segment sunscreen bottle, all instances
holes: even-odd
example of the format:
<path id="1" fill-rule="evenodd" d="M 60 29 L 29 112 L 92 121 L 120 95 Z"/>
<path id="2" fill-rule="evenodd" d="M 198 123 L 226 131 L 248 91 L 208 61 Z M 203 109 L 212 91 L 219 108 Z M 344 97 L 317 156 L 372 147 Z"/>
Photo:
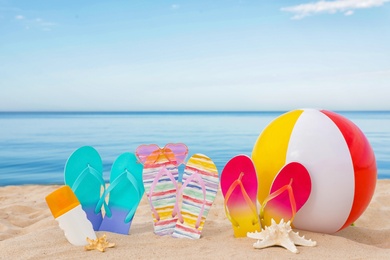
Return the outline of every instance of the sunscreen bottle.
<path id="1" fill-rule="evenodd" d="M 94 231 L 91 222 L 87 218 L 86 214 L 83 210 L 78 199 L 69 186 L 65 185 L 51 193 L 46 197 L 46 201 L 50 209 L 53 216 L 58 222 L 60 227 L 64 232 L 65 236 L 70 243 L 77 246 L 82 246 L 88 244 L 86 237 L 96 240 L 96 235 Z"/>

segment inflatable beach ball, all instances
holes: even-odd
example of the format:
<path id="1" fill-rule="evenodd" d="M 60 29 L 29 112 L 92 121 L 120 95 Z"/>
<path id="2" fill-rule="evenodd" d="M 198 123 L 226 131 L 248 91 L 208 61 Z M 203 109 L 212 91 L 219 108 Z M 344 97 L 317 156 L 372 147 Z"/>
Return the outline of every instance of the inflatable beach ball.
<path id="1" fill-rule="evenodd" d="M 258 138 L 253 148 L 252 157 L 257 171 L 258 181 L 258 199 L 260 203 L 268 196 L 272 182 L 279 171 L 288 162 L 298 162 L 305 166 L 310 175 L 312 185 L 310 197 L 306 203 L 296 215 L 293 224 L 294 228 L 324 233 L 334 233 L 350 225 L 364 212 L 372 198 L 375 189 L 377 174 L 375 155 L 366 137 L 356 125 L 346 118 L 336 113 L 324 110 L 304 109 L 288 112 L 278 117 L 265 128 Z"/>

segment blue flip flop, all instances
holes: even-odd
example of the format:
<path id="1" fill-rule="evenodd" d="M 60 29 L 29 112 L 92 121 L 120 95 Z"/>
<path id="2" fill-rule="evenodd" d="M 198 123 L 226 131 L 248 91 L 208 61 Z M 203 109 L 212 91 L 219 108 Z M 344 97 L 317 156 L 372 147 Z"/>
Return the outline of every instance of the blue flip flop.
<path id="1" fill-rule="evenodd" d="M 104 190 L 105 186 L 102 173 L 103 167 L 101 158 L 98 152 L 93 147 L 87 146 L 83 146 L 73 152 L 67 161 L 64 170 L 65 184 L 71 187 L 81 204 L 83 209 L 86 213 L 88 218 L 92 224 L 95 231 L 98 230 L 102 221 L 101 205 L 97 206 L 100 199 L 101 188 Z"/>
<path id="2" fill-rule="evenodd" d="M 133 218 L 144 192 L 142 177 L 143 165 L 138 162 L 136 156 L 131 153 L 124 153 L 119 156 L 113 164 L 112 167 L 110 177 L 110 184 L 100 199 L 98 206 L 103 204 L 107 195 L 109 194 L 109 200 L 105 215 L 98 231 L 108 231 L 121 234 L 128 234 L 131 224 Z"/>

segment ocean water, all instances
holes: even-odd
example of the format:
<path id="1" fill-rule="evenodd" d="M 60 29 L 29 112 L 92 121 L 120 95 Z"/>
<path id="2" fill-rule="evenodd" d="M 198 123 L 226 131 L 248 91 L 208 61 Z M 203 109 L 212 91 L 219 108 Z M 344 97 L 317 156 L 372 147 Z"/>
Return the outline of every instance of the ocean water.
<path id="1" fill-rule="evenodd" d="M 220 172 L 228 160 L 234 156 L 240 154 L 250 155 L 254 144 L 262 130 L 273 120 L 285 112 L 160 112 L 66 113 L 0 113 L 0 186 L 27 184 L 63 184 L 63 170 L 67 159 L 73 151 L 82 146 L 87 145 L 93 146 L 98 151 L 102 158 L 104 166 L 104 179 L 108 180 L 111 166 L 115 159 L 123 152 L 134 152 L 139 145 L 153 143 L 163 147 L 166 143 L 185 143 L 189 149 L 189 156 L 196 153 L 202 153 L 208 155 L 216 164 Z M 390 178 L 390 112 L 337 112 L 352 121 L 363 131 L 372 146 L 376 156 L 379 179 Z"/>

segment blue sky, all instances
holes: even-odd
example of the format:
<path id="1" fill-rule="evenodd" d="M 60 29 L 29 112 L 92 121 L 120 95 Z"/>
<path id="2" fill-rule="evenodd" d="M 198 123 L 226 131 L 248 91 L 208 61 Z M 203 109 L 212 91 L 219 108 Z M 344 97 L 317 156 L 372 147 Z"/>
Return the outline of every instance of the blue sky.
<path id="1" fill-rule="evenodd" d="M 282 1 L 106 1 L 39 1 L 12 1 L 0 0 L 0 111 L 75 111 L 202 110 L 287 110 L 306 107 L 322 108 L 334 110 L 390 110 L 390 0 Z"/>

